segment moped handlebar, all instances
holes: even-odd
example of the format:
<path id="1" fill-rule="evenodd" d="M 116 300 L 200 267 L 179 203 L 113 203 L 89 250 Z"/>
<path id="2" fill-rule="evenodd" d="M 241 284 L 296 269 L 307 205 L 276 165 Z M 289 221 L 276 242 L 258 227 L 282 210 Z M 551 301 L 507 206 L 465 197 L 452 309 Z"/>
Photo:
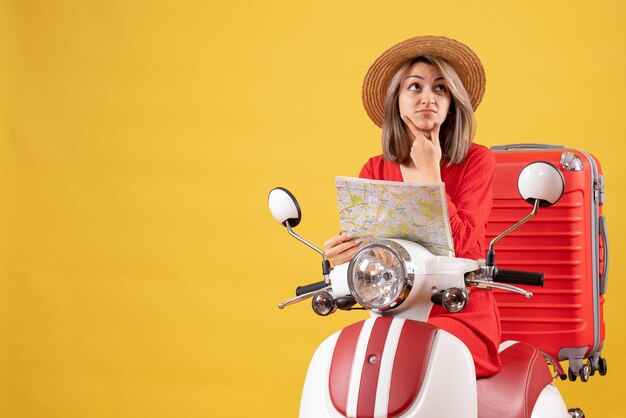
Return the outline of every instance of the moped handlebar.
<path id="1" fill-rule="evenodd" d="M 324 281 L 319 281 L 321 282 L 317 282 L 306 285 L 300 286 L 297 287 L 295 292 L 296 296 L 300 296 L 304 294 L 320 290 L 328 286 L 328 284 Z"/>
<path id="2" fill-rule="evenodd" d="M 525 285 L 543 287 L 544 281 L 544 274 L 542 273 L 521 271 L 515 270 L 503 270 L 497 269 L 494 275 L 493 280 L 494 282 L 514 284 L 515 285 Z"/>

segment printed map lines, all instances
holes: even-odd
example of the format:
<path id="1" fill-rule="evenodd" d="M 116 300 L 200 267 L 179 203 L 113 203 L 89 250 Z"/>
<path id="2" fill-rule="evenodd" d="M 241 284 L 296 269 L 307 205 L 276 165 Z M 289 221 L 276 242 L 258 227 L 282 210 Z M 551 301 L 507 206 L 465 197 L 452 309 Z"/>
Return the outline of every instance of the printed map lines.
<path id="1" fill-rule="evenodd" d="M 453 251 L 443 183 L 423 184 L 387 182 L 339 177 L 336 180 L 341 228 L 343 232 L 361 236 L 366 239 L 385 238 L 402 238 L 420 243 L 436 255 L 453 255 Z"/>

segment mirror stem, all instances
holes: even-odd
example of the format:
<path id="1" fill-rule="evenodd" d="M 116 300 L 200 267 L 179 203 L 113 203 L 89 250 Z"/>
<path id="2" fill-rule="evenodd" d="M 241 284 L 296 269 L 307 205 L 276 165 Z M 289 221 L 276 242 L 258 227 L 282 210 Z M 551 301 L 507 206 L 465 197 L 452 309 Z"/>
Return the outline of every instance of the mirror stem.
<path id="1" fill-rule="evenodd" d="M 298 235 L 294 232 L 289 224 L 289 220 L 285 221 L 285 225 L 290 235 L 317 252 L 321 254 L 324 259 L 326 261 L 326 257 L 324 252 L 303 238 Z"/>
<path id="2" fill-rule="evenodd" d="M 540 205 L 541 201 L 540 199 L 535 199 L 535 200 L 532 212 L 524 218 L 508 229 L 494 238 L 491 242 L 487 253 L 486 262 L 486 266 L 493 266 L 494 264 L 495 253 L 493 249 L 494 245 L 500 240 L 518 228 L 529 220 L 536 215 Z"/>
<path id="3" fill-rule="evenodd" d="M 330 282 L 329 276 L 330 272 L 330 263 L 327 259 L 324 251 L 323 251 L 308 241 L 301 237 L 293 231 L 289 223 L 289 220 L 286 220 L 284 223 L 290 235 L 317 252 L 322 255 L 323 259 L 322 268 L 325 281 L 328 285 Z"/>

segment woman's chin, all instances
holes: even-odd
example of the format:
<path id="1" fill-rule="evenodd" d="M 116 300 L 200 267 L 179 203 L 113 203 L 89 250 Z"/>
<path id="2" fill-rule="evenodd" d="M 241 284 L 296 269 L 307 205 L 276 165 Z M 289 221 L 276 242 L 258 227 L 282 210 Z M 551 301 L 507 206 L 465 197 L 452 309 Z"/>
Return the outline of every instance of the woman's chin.
<path id="1" fill-rule="evenodd" d="M 421 131 L 430 131 L 434 128 L 435 124 L 435 121 L 426 119 L 427 120 L 420 120 L 416 125 L 417 129 Z"/>

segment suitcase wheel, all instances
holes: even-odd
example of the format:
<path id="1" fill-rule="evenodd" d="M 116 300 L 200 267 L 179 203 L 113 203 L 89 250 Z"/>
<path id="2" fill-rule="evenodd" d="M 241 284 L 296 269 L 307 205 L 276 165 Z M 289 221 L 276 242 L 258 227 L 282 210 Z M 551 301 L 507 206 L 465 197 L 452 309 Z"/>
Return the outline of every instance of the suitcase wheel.
<path id="1" fill-rule="evenodd" d="M 590 368 L 590 375 L 593 376 L 597 371 L 602 376 L 606 375 L 607 371 L 607 360 L 604 358 L 598 355 L 591 358 L 589 358 L 587 362 Z"/>
<path id="2" fill-rule="evenodd" d="M 595 374 L 596 370 L 595 363 L 592 358 L 589 358 L 587 362 L 588 365 L 590 370 L 590 376 L 596 375 Z"/>
<path id="3" fill-rule="evenodd" d="M 579 371 L 579 376 L 582 382 L 587 382 L 589 378 L 590 374 L 590 368 L 588 364 L 583 364 L 583 365 Z"/>
<path id="4" fill-rule="evenodd" d="M 571 368 L 570 366 L 568 369 L 568 377 L 571 382 L 576 381 L 577 377 L 577 376 Z"/>
<path id="5" fill-rule="evenodd" d="M 600 357 L 599 362 L 599 368 L 598 370 L 601 376 L 602 376 L 606 375 L 607 371 L 607 362 L 605 358 Z"/>
<path id="6" fill-rule="evenodd" d="M 574 372 L 570 366 L 568 369 L 568 377 L 570 381 L 576 381 L 577 377 L 581 377 L 580 378 L 582 382 L 587 382 L 589 378 L 590 374 L 590 368 L 588 364 L 583 364 L 579 371 L 578 372 Z"/>

